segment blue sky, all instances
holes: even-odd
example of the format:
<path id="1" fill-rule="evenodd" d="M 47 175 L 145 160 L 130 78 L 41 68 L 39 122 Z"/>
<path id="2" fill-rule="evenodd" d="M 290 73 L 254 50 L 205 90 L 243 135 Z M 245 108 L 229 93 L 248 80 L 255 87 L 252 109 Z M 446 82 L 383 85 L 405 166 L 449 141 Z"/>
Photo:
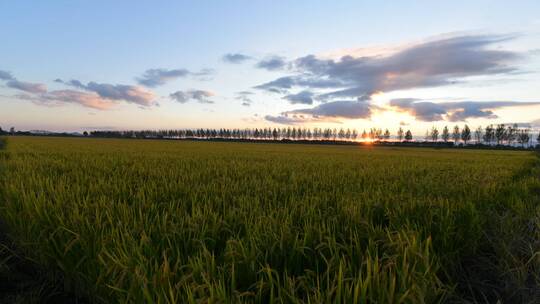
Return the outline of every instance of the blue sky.
<path id="1" fill-rule="evenodd" d="M 360 129 L 374 127 L 397 129 L 400 124 L 419 132 L 431 126 L 462 124 L 479 125 L 514 122 L 540 125 L 540 75 L 540 5 L 538 1 L 449 1 L 444 4 L 433 1 L 402 1 L 397 3 L 374 1 L 211 1 L 53 1 L 5 1 L 0 4 L 0 126 L 5 128 L 63 130 L 223 127 L 249 127 L 293 125 L 351 127 Z M 223 59 L 228 54 L 237 61 Z"/>

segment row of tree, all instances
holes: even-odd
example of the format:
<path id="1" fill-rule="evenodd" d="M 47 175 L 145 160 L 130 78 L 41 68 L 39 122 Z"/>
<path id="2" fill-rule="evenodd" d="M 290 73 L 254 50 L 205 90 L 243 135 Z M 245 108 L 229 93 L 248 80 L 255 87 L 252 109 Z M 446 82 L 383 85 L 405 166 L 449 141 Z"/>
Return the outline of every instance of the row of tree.
<path id="1" fill-rule="evenodd" d="M 0 135 L 16 134 L 15 133 L 15 128 L 13 127 L 11 127 L 9 131 L 3 130 L 0 126 Z"/>
<path id="2" fill-rule="evenodd" d="M 405 131 L 401 126 L 394 137 L 388 129 L 372 128 L 359 134 L 356 129 L 314 128 L 288 127 L 283 128 L 227 129 L 181 129 L 177 130 L 103 131 L 93 131 L 88 135 L 98 137 L 150 138 L 166 138 L 177 139 L 186 138 L 209 139 L 232 139 L 255 140 L 317 140 L 350 141 L 401 141 L 409 142 L 415 140 L 410 130 Z M 424 142 L 447 142 L 466 145 L 472 143 L 490 145 L 508 145 L 512 146 L 518 144 L 525 146 L 532 145 L 532 139 L 531 130 L 527 128 L 520 128 L 516 125 L 490 125 L 484 128 L 479 127 L 472 132 L 467 124 L 461 128 L 457 125 L 451 130 L 446 126 L 440 131 L 435 126 L 425 132 Z M 536 141 L 540 144 L 540 133 Z M 416 141 L 422 140 L 416 137 Z"/>
<path id="3" fill-rule="evenodd" d="M 473 131 L 466 125 L 461 130 L 456 124 L 451 133 L 447 126 L 444 127 L 441 133 L 434 126 L 431 130 L 426 131 L 425 140 L 428 141 L 439 141 L 439 134 L 442 141 L 447 142 L 451 140 L 455 143 L 463 142 L 466 146 L 472 139 L 476 144 L 499 145 L 512 145 L 519 144 L 523 146 L 530 145 L 532 144 L 532 139 L 531 130 L 527 128 L 519 128 L 517 124 L 505 126 L 503 123 L 495 126 L 491 125 L 484 128 L 480 127 Z M 540 143 L 540 133 L 537 138 L 537 142 Z"/>

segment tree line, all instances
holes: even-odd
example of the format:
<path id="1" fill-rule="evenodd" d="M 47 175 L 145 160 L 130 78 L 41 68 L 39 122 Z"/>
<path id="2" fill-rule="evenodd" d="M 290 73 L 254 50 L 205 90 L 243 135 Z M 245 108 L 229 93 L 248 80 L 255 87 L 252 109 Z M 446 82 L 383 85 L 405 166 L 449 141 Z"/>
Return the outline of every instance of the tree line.
<path id="1" fill-rule="evenodd" d="M 436 127 L 427 130 L 423 139 L 419 137 L 415 138 L 410 130 L 404 130 L 401 126 L 393 136 L 389 129 L 371 128 L 360 133 L 356 129 L 332 128 L 306 128 L 298 127 L 276 128 L 261 128 L 229 129 L 225 128 L 215 129 L 186 129 L 152 130 L 98 131 L 91 131 L 88 135 L 96 137 L 148 138 L 189 139 L 225 139 L 248 140 L 303 140 L 326 141 L 359 141 L 382 142 L 386 141 L 401 142 L 439 142 L 452 143 L 456 145 L 468 145 L 472 143 L 479 145 L 500 145 L 514 146 L 519 145 L 523 147 L 532 146 L 533 137 L 532 132 L 529 128 L 519 128 L 517 124 L 509 125 L 500 124 L 496 125 L 489 125 L 484 128 L 478 127 L 473 132 L 467 124 L 461 128 L 457 125 L 451 129 L 446 125 L 441 131 Z M 540 133 L 535 141 L 540 144 Z"/>

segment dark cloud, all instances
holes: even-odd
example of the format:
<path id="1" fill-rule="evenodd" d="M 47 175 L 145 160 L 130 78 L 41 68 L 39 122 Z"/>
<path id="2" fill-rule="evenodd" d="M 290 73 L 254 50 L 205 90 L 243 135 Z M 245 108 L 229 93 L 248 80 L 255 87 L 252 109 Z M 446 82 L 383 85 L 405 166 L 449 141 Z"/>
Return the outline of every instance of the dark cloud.
<path id="1" fill-rule="evenodd" d="M 493 110 L 500 108 L 529 106 L 534 105 L 540 105 L 540 102 L 495 101 L 472 101 L 450 102 L 442 102 L 438 103 L 410 98 L 404 98 L 400 99 L 395 99 L 390 101 L 390 105 L 402 112 L 406 112 L 419 120 L 426 121 L 440 121 L 444 120 L 453 121 L 464 121 L 470 118 L 497 118 Z"/>
<path id="2" fill-rule="evenodd" d="M 47 92 L 47 88 L 44 84 L 34 83 L 25 82 L 14 79 L 7 82 L 5 86 L 12 88 L 22 91 L 36 94 L 43 93 Z"/>
<path id="3" fill-rule="evenodd" d="M 313 104 L 313 96 L 314 94 L 309 91 L 305 90 L 295 94 L 290 94 L 283 97 L 283 99 L 289 100 L 288 101 L 292 104 L 306 104 L 310 105 Z"/>
<path id="4" fill-rule="evenodd" d="M 352 119 L 364 119 L 370 117 L 374 106 L 370 104 L 370 102 L 362 100 L 352 101 L 354 100 L 346 100 L 342 101 L 335 101 L 322 104 L 312 108 L 294 110 L 286 112 L 288 114 L 297 114 L 310 115 L 316 117 L 328 117 Z"/>
<path id="5" fill-rule="evenodd" d="M 329 89 L 342 86 L 341 82 L 337 80 L 327 79 L 308 80 L 300 76 L 284 76 L 263 84 L 254 87 L 254 88 L 264 90 L 275 93 L 288 93 L 288 90 L 294 87 L 300 87 L 318 89 Z"/>
<path id="6" fill-rule="evenodd" d="M 119 101 L 125 101 L 129 103 L 133 103 L 145 107 L 155 105 L 155 101 L 156 97 L 154 93 L 139 86 L 117 84 L 117 85 L 104 83 L 90 82 L 85 85 L 79 80 L 62 81 L 61 79 L 57 79 L 56 81 L 76 88 L 95 93 L 104 99 Z"/>
<path id="7" fill-rule="evenodd" d="M 254 88 L 259 89 L 266 90 L 273 93 L 284 93 L 288 92 L 288 89 L 291 89 L 296 83 L 295 79 L 296 78 L 287 76 L 288 77 L 282 77 L 274 80 L 254 87 Z"/>
<path id="8" fill-rule="evenodd" d="M 284 57 L 278 56 L 271 56 L 266 58 L 259 61 L 256 65 L 257 68 L 265 69 L 271 71 L 277 70 L 281 69 L 286 66 L 287 63 Z"/>
<path id="9" fill-rule="evenodd" d="M 227 53 L 229 54 L 225 54 L 222 58 L 223 61 L 234 64 L 240 64 L 244 62 L 252 59 L 252 57 L 250 56 L 239 53 Z"/>
<path id="10" fill-rule="evenodd" d="M 169 97 L 174 100 L 181 103 L 185 103 L 191 100 L 193 100 L 199 103 L 203 103 L 210 104 L 214 103 L 213 101 L 209 99 L 211 97 L 215 95 L 213 92 L 202 90 L 190 90 L 186 91 L 177 91 L 173 93 L 170 94 Z"/>
<path id="11" fill-rule="evenodd" d="M 390 105 L 399 109 L 399 110 L 407 112 L 418 119 L 424 121 L 436 121 L 443 120 L 443 115 L 447 115 L 447 109 L 442 105 L 436 103 L 430 102 L 420 102 L 416 99 L 412 98 L 402 98 L 398 99 L 390 100 Z"/>
<path id="12" fill-rule="evenodd" d="M 14 78 L 11 74 L 11 73 L 6 71 L 0 70 L 0 80 L 14 80 Z"/>
<path id="13" fill-rule="evenodd" d="M 368 101 L 358 99 L 360 100 L 353 100 L 335 101 L 321 104 L 315 107 L 311 108 L 300 109 L 284 112 L 277 116 L 266 115 L 265 120 L 282 124 L 295 124 L 316 121 L 337 122 L 341 119 L 366 119 L 371 117 L 372 110 L 377 108 Z"/>
<path id="14" fill-rule="evenodd" d="M 277 79 L 255 87 L 270 91 L 283 93 L 294 87 L 316 90 L 325 89 L 325 91 L 314 98 L 322 101 L 337 98 L 348 98 L 369 95 L 378 91 L 384 92 L 416 88 L 443 86 L 453 84 L 460 81 L 464 81 L 466 77 L 515 73 L 519 70 L 512 64 L 523 56 L 517 53 L 488 47 L 516 38 L 512 36 L 480 35 L 471 35 L 437 39 L 415 44 L 399 50 L 389 55 L 379 55 L 355 57 L 349 55 L 336 59 L 324 59 L 311 55 L 296 59 L 292 64 L 295 74 Z"/>

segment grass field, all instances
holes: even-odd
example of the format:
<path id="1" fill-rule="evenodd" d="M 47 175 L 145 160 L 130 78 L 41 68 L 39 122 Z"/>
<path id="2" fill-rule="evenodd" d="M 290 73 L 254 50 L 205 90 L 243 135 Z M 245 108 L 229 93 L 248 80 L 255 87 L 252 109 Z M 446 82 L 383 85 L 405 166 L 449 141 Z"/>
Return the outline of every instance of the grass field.
<path id="1" fill-rule="evenodd" d="M 476 150 L 403 148 L 169 141 L 12 137 L 0 155 L 0 218 L 21 251 L 48 272 L 61 275 L 66 289 L 98 302 L 197 303 L 249 302 L 264 303 L 382 303 L 495 302 L 497 298 L 508 302 L 535 303 L 540 295 L 540 168 L 538 156 L 530 152 Z"/>

